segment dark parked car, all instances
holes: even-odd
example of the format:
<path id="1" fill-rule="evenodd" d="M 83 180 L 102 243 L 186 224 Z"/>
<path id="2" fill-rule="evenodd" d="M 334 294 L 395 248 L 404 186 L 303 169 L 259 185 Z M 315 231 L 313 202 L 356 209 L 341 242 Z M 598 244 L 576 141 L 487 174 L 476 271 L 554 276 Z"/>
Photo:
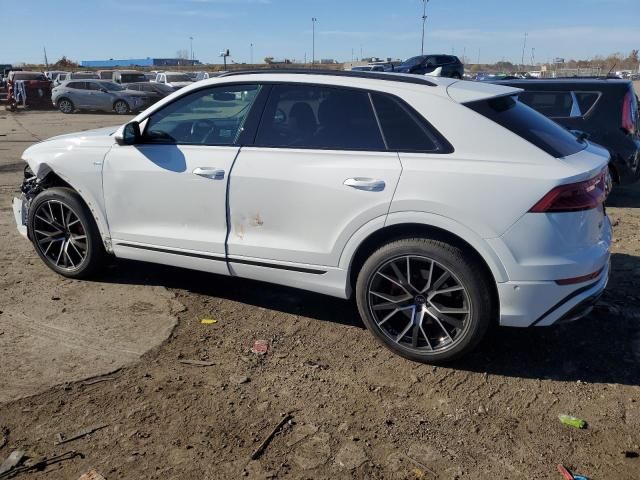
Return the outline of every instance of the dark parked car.
<path id="1" fill-rule="evenodd" d="M 144 72 L 133 70 L 117 70 L 113 72 L 112 80 L 117 83 L 123 84 L 143 82 L 148 82 L 149 80 L 146 76 Z"/>
<path id="2" fill-rule="evenodd" d="M 175 91 L 175 89 L 164 84 L 157 83 L 153 82 L 139 82 L 135 83 L 122 84 L 126 89 L 131 90 L 148 93 L 152 103 L 154 103 L 163 98 L 167 96 Z"/>
<path id="3" fill-rule="evenodd" d="M 458 57 L 451 55 L 420 55 L 408 59 L 394 69 L 395 72 L 402 73 L 409 73 L 422 75 L 434 72 L 436 69 L 441 68 L 440 76 L 461 79 L 464 74 L 464 66 L 461 62 Z"/>
<path id="4" fill-rule="evenodd" d="M 525 89 L 519 96 L 520 101 L 551 118 L 573 132 L 577 135 L 607 148 L 611 155 L 610 169 L 614 182 L 620 184 L 630 184 L 640 179 L 640 125 L 638 101 L 632 82 L 628 80 L 591 78 L 593 79 L 582 79 L 515 80 L 496 82 L 500 84 Z"/>

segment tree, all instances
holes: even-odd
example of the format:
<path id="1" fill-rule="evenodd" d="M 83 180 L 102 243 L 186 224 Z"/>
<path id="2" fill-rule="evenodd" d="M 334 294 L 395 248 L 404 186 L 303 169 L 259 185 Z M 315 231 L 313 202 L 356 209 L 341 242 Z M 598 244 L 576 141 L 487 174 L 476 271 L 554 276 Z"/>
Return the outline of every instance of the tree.
<path id="1" fill-rule="evenodd" d="M 79 67 L 77 63 L 69 59 L 65 56 L 63 56 L 63 57 L 53 64 L 52 67 L 58 69 L 66 69 Z"/>
<path id="2" fill-rule="evenodd" d="M 272 64 L 274 60 L 274 57 L 265 57 L 264 60 L 265 63 L 268 64 Z"/>

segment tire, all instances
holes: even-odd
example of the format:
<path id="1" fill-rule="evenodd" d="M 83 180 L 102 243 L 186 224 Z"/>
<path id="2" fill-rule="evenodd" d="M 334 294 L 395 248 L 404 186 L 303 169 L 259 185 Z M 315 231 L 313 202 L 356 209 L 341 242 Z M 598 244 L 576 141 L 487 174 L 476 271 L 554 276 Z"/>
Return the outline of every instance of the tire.
<path id="1" fill-rule="evenodd" d="M 64 97 L 60 99 L 59 99 L 57 103 L 57 104 L 59 111 L 65 114 L 70 114 L 74 112 L 75 111 L 75 107 L 73 103 L 70 99 Z"/>
<path id="2" fill-rule="evenodd" d="M 30 204 L 28 223 L 29 236 L 39 256 L 50 269 L 66 277 L 78 279 L 92 277 L 104 264 L 107 257 L 99 231 L 93 217 L 79 195 L 70 188 L 55 187 L 46 190 L 37 195 Z"/>
<path id="3" fill-rule="evenodd" d="M 126 101 L 122 100 L 117 100 L 114 104 L 113 108 L 116 113 L 122 115 L 129 113 L 130 109 L 129 106 Z"/>
<path id="4" fill-rule="evenodd" d="M 381 247 L 366 260 L 358 275 L 356 285 L 356 300 L 359 312 L 366 326 L 378 341 L 397 354 L 413 361 L 436 364 L 455 360 L 467 354 L 477 346 L 485 335 L 494 315 L 492 292 L 490 286 L 493 281 L 474 257 L 459 247 L 438 240 L 422 238 L 413 238 L 393 241 Z"/>

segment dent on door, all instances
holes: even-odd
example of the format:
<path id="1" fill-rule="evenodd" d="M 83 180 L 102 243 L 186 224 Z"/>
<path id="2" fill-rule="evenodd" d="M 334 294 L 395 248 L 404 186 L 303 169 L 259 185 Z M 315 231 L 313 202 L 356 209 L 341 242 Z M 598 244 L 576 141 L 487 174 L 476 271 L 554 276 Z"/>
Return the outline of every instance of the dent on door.
<path id="1" fill-rule="evenodd" d="M 386 215 L 401 172 L 400 162 L 395 152 L 358 152 L 255 148 L 243 148 L 236 161 L 230 178 L 229 197 L 230 219 L 230 233 L 227 246 L 230 257 L 247 257 L 311 265 L 337 266 L 343 247 L 356 230 L 371 220 Z"/>

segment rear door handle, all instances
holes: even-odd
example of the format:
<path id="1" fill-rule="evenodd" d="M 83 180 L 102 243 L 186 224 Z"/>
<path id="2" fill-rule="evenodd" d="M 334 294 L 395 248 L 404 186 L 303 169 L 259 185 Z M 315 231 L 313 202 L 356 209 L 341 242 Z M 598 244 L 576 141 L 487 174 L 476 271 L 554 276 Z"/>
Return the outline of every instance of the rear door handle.
<path id="1" fill-rule="evenodd" d="M 193 170 L 193 174 L 206 178 L 217 180 L 221 180 L 224 179 L 225 171 L 217 168 L 198 167 Z"/>
<path id="2" fill-rule="evenodd" d="M 360 190 L 378 192 L 384 190 L 385 186 L 385 182 L 382 180 L 360 177 L 356 177 L 354 178 L 349 178 L 344 181 L 344 185 Z"/>

